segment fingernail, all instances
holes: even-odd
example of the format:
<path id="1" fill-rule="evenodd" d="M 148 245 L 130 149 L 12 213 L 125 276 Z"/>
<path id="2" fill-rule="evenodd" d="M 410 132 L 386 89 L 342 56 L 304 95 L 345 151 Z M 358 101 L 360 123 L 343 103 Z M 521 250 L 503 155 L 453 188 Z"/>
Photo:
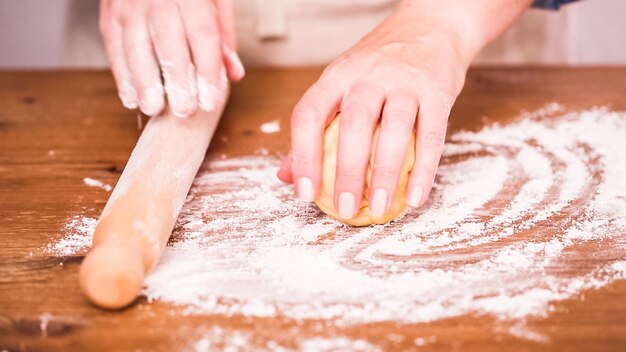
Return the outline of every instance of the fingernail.
<path id="1" fill-rule="evenodd" d="M 407 202 L 410 206 L 415 207 L 419 207 L 421 204 L 421 202 L 423 194 L 423 190 L 421 186 L 417 185 L 416 184 L 411 192 L 407 200 Z"/>
<path id="2" fill-rule="evenodd" d="M 355 206 L 355 198 L 353 194 L 348 192 L 342 192 L 339 197 L 339 205 L 338 209 L 340 217 L 346 219 L 350 219 L 354 216 Z"/>
<path id="3" fill-rule="evenodd" d="M 219 92 L 218 88 L 214 85 L 210 83 L 202 77 L 197 77 L 198 85 L 198 89 L 199 105 L 201 109 L 208 112 L 212 111 L 216 108 L 219 97 Z"/>
<path id="4" fill-rule="evenodd" d="M 299 178 L 297 187 L 298 193 L 298 197 L 302 200 L 308 202 L 310 202 L 314 200 L 314 193 L 313 184 L 311 179 L 306 177 L 302 177 L 300 178 Z"/>
<path id="5" fill-rule="evenodd" d="M 379 217 L 383 216 L 386 210 L 387 201 L 388 197 L 388 193 L 385 189 L 379 188 L 374 191 L 371 203 L 370 211 L 376 216 Z"/>
<path id="6" fill-rule="evenodd" d="M 235 73 L 236 79 L 242 79 L 245 74 L 245 69 L 237 53 L 228 47 L 229 46 L 224 45 L 224 51 L 225 53 L 228 57 L 235 67 Z"/>
<path id="7" fill-rule="evenodd" d="M 123 106 L 129 109 L 134 109 L 138 107 L 137 97 L 137 93 L 130 83 L 124 83 L 120 88 L 119 92 L 119 96 L 122 102 Z"/>
<path id="8" fill-rule="evenodd" d="M 151 86 L 145 89 L 142 96 L 140 103 L 141 110 L 147 115 L 152 116 L 157 114 L 163 110 L 164 104 L 164 92 L 163 87 L 159 82 L 159 84 Z"/>

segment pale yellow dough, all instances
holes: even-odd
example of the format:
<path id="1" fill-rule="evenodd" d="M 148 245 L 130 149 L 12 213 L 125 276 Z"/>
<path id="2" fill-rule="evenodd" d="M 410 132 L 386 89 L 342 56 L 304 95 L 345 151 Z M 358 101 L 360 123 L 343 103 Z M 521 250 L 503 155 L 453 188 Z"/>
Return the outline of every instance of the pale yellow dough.
<path id="1" fill-rule="evenodd" d="M 395 218 L 406 209 L 406 195 L 409 178 L 415 159 L 415 135 L 413 134 L 407 150 L 404 164 L 402 168 L 395 197 L 389 210 L 381 217 L 376 217 L 370 212 L 368 200 L 374 161 L 375 151 L 380 131 L 380 124 L 376 129 L 373 135 L 372 147 L 370 155 L 370 160 L 366 172 L 366 178 L 362 198 L 358 212 L 352 219 L 344 219 L 340 217 L 334 206 L 334 189 L 337 159 L 337 153 L 340 119 L 340 115 L 337 116 L 326 129 L 324 138 L 323 161 L 323 170 L 321 190 L 315 201 L 319 208 L 331 217 L 348 224 L 355 226 L 365 226 L 373 224 L 381 224 L 386 223 Z"/>

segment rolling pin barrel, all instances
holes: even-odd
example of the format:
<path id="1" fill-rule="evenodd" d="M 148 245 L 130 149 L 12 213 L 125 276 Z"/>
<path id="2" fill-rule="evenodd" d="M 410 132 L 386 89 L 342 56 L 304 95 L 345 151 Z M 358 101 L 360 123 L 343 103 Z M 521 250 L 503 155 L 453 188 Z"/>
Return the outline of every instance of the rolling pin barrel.
<path id="1" fill-rule="evenodd" d="M 167 112 L 150 119 L 138 141 L 120 178 L 103 211 L 95 230 L 92 248 L 81 265 L 80 282 L 82 290 L 91 301 L 99 306 L 112 309 L 121 308 L 133 302 L 140 293 L 145 275 L 154 268 L 162 254 L 194 178 L 201 164 L 222 112 L 223 103 L 211 112 L 199 111 L 187 118 L 178 118 Z"/>

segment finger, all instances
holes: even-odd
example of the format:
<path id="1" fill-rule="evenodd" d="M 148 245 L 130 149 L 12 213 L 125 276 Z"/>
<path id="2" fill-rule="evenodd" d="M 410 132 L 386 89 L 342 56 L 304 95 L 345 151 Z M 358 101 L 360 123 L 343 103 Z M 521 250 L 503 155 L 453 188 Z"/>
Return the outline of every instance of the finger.
<path id="1" fill-rule="evenodd" d="M 375 216 L 382 217 L 391 205 L 395 197 L 400 173 L 405 162 L 407 147 L 411 141 L 417 113 L 417 101 L 415 96 L 410 90 L 401 90 L 388 93 L 382 115 L 380 132 L 376 146 L 372 176 L 370 184 L 369 202 L 371 211 Z"/>
<path id="2" fill-rule="evenodd" d="M 237 43 L 235 25 L 235 21 L 234 4 L 233 0 L 214 0 L 215 6 L 219 21 L 218 22 L 220 30 L 223 40 L 224 44 L 233 50 L 237 50 Z"/>
<path id="3" fill-rule="evenodd" d="M 366 169 L 370 160 L 372 137 L 375 126 L 379 120 L 385 92 L 373 83 L 356 83 L 348 92 L 342 103 L 342 112 L 339 133 L 339 138 L 337 154 L 337 164 L 335 184 L 335 206 L 340 216 L 345 219 L 350 219 L 357 213 L 362 196 Z"/>
<path id="4" fill-rule="evenodd" d="M 140 110 L 147 115 L 156 115 L 162 111 L 165 104 L 164 91 L 160 76 L 160 72 L 148 32 L 148 27 L 141 14 L 137 13 L 132 17 L 125 21 L 124 26 L 124 49 L 126 61 L 130 72 L 131 81 L 138 94 Z"/>
<path id="5" fill-rule="evenodd" d="M 151 8 L 148 15 L 150 32 L 164 80 L 164 85 L 169 107 L 174 115 L 178 117 L 187 117 L 197 110 L 197 95 L 195 71 L 187 43 L 185 30 L 177 4 L 173 2 L 162 2 Z"/>
<path id="6" fill-rule="evenodd" d="M 446 99 L 435 98 L 433 99 L 425 99 L 419 106 L 417 126 L 416 151 L 416 158 L 409 184 L 407 202 L 410 206 L 419 207 L 425 202 L 432 187 L 433 183 L 443 148 L 449 113 L 451 105 Z"/>
<path id="7" fill-rule="evenodd" d="M 231 49 L 227 45 L 223 45 L 223 49 L 224 63 L 226 68 L 229 79 L 233 81 L 240 81 L 245 75 L 245 69 L 237 53 Z"/>
<path id="8" fill-rule="evenodd" d="M 118 94 L 123 105 L 129 109 L 134 109 L 138 107 L 138 99 L 137 92 L 131 82 L 130 74 L 124 53 L 122 29 L 121 24 L 116 20 L 111 17 L 107 1 L 102 1 L 101 8 L 100 29 L 104 42 L 107 55 L 118 91 Z"/>
<path id="9" fill-rule="evenodd" d="M 320 189 L 324 127 L 336 115 L 342 95 L 342 88 L 336 84 L 329 84 L 320 80 L 310 87 L 295 107 L 291 119 L 291 139 L 293 159 L 292 164 L 293 179 L 296 183 L 296 191 L 300 199 L 307 201 L 313 201 Z"/>
<path id="10" fill-rule="evenodd" d="M 213 1 L 199 0 L 187 0 L 180 3 L 180 9 L 184 19 L 184 24 L 192 56 L 197 72 L 198 97 L 200 108 L 206 111 L 214 110 L 222 98 L 222 93 L 227 87 L 227 80 L 222 55 L 222 47 L 216 11 Z"/>
<path id="11" fill-rule="evenodd" d="M 293 183 L 292 164 L 292 153 L 291 150 L 288 154 L 283 160 L 277 174 L 278 178 L 285 183 Z"/>
<path id="12" fill-rule="evenodd" d="M 236 81 L 241 80 L 245 74 L 245 70 L 237 53 L 237 43 L 235 27 L 234 2 L 231 0 L 215 0 L 215 4 L 217 12 L 218 21 L 223 43 L 223 52 L 224 62 L 229 79 Z"/>

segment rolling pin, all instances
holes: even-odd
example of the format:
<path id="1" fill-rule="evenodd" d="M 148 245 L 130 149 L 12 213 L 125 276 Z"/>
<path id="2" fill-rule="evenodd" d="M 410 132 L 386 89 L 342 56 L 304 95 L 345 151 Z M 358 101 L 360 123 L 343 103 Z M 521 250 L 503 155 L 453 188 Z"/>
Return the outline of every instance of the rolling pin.
<path id="1" fill-rule="evenodd" d="M 82 263 L 79 275 L 81 288 L 90 301 L 103 308 L 115 309 L 124 307 L 133 302 L 140 293 L 145 275 L 151 271 L 159 261 L 196 174 L 202 162 L 225 105 L 227 92 L 223 89 L 223 95 L 211 112 L 200 110 L 188 118 L 179 118 L 167 111 L 149 120 L 134 149 L 125 168 L 102 213 L 96 226 L 91 249 Z"/>

